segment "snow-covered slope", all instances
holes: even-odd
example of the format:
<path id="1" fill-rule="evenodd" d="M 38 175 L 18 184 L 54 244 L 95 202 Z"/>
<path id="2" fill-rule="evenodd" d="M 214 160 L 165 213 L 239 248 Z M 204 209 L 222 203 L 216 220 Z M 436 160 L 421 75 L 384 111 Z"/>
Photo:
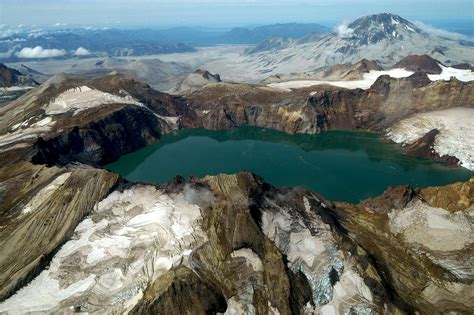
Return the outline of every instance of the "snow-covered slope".
<path id="1" fill-rule="evenodd" d="M 397 143 L 404 145 L 408 145 L 413 143 L 435 128 L 440 132 L 436 139 L 433 148 L 440 156 L 453 156 L 459 159 L 462 166 L 474 171 L 474 108 L 454 108 L 449 109 L 416 114 L 408 118 L 402 120 L 386 131 L 388 138 Z"/>
<path id="2" fill-rule="evenodd" d="M 243 72 L 248 72 L 251 68 L 256 76 L 268 76 L 273 74 L 307 72 L 329 65 L 347 63 L 354 63 L 364 58 L 378 61 L 384 66 L 392 65 L 408 55 L 420 54 L 427 54 L 447 65 L 465 62 L 474 64 L 474 55 L 472 47 L 462 45 L 456 41 L 427 33 L 402 17 L 392 14 L 378 14 L 360 18 L 349 24 L 340 25 L 333 33 L 325 36 L 318 40 L 293 44 L 288 47 L 278 50 L 265 51 L 247 55 L 232 61 L 240 66 Z M 207 66 L 207 70 L 218 71 L 223 75 L 227 75 L 217 64 L 214 68 Z M 231 64 L 232 68 L 236 67 Z"/>
<path id="3" fill-rule="evenodd" d="M 363 80 L 342 80 L 338 81 L 320 80 L 297 80 L 267 84 L 270 87 L 278 88 L 288 90 L 288 89 L 310 87 L 310 86 L 326 84 L 344 88 L 352 89 L 356 88 L 367 89 L 377 80 L 377 78 L 383 75 L 388 75 L 394 78 L 400 78 L 407 77 L 415 73 L 414 72 L 401 68 L 396 68 L 385 71 L 372 70 L 369 72 L 363 74 Z M 442 72 L 439 74 L 429 74 L 428 76 L 431 81 L 444 80 L 449 80 L 453 77 L 464 82 L 474 81 L 474 72 L 468 69 L 466 70 L 453 68 L 440 65 Z"/>

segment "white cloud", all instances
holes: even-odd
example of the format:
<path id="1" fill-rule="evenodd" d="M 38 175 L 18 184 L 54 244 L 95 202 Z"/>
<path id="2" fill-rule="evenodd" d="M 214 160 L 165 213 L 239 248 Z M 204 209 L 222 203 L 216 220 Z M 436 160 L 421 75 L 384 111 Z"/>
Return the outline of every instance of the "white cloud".
<path id="1" fill-rule="evenodd" d="M 468 36 L 461 34 L 441 29 L 436 28 L 430 25 L 423 23 L 419 21 L 415 21 L 414 24 L 425 32 L 429 34 L 453 40 L 467 40 L 471 39 Z"/>
<path id="2" fill-rule="evenodd" d="M 21 50 L 20 51 L 15 53 L 15 56 L 19 58 L 44 58 L 57 57 L 62 56 L 66 54 L 66 52 L 64 49 L 58 50 L 60 49 L 44 49 L 40 46 L 37 46 L 33 48 L 26 47 Z"/>
<path id="3" fill-rule="evenodd" d="M 73 54 L 76 56 L 84 56 L 92 54 L 90 52 L 90 51 L 82 47 L 78 47 L 80 48 L 77 48 Z"/>
<path id="4" fill-rule="evenodd" d="M 346 21 L 341 24 L 337 25 L 335 28 L 335 30 L 339 37 L 344 38 L 346 38 L 351 37 L 354 31 L 354 30 L 348 27 L 349 23 L 349 21 Z"/>

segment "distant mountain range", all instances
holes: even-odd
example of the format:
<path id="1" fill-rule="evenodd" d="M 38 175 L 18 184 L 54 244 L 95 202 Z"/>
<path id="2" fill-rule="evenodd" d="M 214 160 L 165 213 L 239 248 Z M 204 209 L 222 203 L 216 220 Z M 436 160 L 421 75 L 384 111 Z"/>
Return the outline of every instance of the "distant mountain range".
<path id="1" fill-rule="evenodd" d="M 0 63 L 0 87 L 25 86 L 33 86 L 40 85 L 30 77 L 15 69 L 10 68 Z"/>
<path id="2" fill-rule="evenodd" d="M 286 24 L 277 24 L 257 27 L 252 29 L 244 28 L 234 28 L 222 37 L 222 41 L 224 42 L 236 44 L 257 44 L 265 40 L 277 37 L 278 38 L 284 38 L 297 39 L 314 34 L 322 34 L 329 33 L 330 30 L 326 27 L 318 24 L 312 23 L 302 24 L 304 23 L 288 23 Z"/>
<path id="3" fill-rule="evenodd" d="M 407 55 L 418 55 L 427 54 L 447 65 L 466 63 L 472 64 L 474 60 L 473 48 L 459 40 L 452 39 L 442 34 L 431 33 L 422 29 L 411 22 L 395 14 L 384 13 L 362 17 L 348 24 L 341 24 L 331 33 L 323 36 L 309 37 L 276 48 L 268 49 L 261 47 L 257 50 L 248 51 L 248 57 L 238 61 L 246 69 L 253 69 L 260 73 L 270 74 L 300 72 L 305 72 L 335 64 L 354 63 L 364 58 L 377 61 L 383 66 L 392 65 Z M 268 41 L 269 45 L 275 46 L 275 44 Z"/>
<path id="4" fill-rule="evenodd" d="M 156 32 L 147 30 L 91 30 L 79 29 L 77 30 L 45 31 L 43 32 L 17 34 L 6 37 L 0 39 L 0 60 L 5 61 L 12 62 L 20 60 L 53 58 L 81 58 L 95 56 L 111 56 L 115 57 L 148 55 L 179 52 L 190 52 L 196 50 L 192 47 L 181 43 L 164 43 L 158 39 Z"/>
<path id="5" fill-rule="evenodd" d="M 37 31 L 18 33 L 0 38 L 0 61 L 7 62 L 13 62 L 23 60 L 43 58 L 82 58 L 94 56 L 103 57 L 107 56 L 114 57 L 137 56 L 196 51 L 194 47 L 221 44 L 256 44 L 269 38 L 278 37 L 299 38 L 313 34 L 321 34 L 329 32 L 327 28 L 318 24 L 309 24 L 290 23 L 263 26 L 252 28 L 235 28 L 228 31 L 186 27 L 174 28 L 163 30 L 142 29 L 136 30 L 96 29 L 74 29 Z"/>

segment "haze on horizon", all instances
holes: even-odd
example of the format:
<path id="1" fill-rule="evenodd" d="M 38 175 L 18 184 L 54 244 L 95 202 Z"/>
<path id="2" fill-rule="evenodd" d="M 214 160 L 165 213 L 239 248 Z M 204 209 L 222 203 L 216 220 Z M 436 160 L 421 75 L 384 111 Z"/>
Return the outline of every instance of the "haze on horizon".
<path id="1" fill-rule="evenodd" d="M 333 24 L 346 20 L 351 20 L 363 15 L 387 12 L 398 14 L 408 19 L 419 20 L 424 22 L 437 21 L 472 21 L 474 6 L 471 0 L 434 1 L 420 0 L 401 0 L 397 1 L 383 0 L 301 0 L 297 1 L 283 0 L 145 0 L 46 0 L 42 1 L 32 0 L 3 0 L 0 4 L 0 24 L 15 25 L 80 25 L 124 27 L 151 26 L 163 27 L 197 25 L 208 26 L 255 25 L 261 24 L 295 22 L 311 22 Z"/>

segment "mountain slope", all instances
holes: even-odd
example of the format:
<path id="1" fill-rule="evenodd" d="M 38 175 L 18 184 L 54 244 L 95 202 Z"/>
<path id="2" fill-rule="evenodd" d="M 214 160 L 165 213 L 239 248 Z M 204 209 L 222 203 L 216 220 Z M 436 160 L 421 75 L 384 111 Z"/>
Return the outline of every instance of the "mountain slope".
<path id="1" fill-rule="evenodd" d="M 17 70 L 8 67 L 3 64 L 0 64 L 0 87 L 23 86 L 35 86 L 39 84 L 35 80 Z"/>
<path id="2" fill-rule="evenodd" d="M 310 71 L 325 66 L 343 63 L 354 63 L 363 58 L 379 61 L 382 66 L 392 65 L 405 56 L 427 54 L 432 57 L 447 65 L 466 62 L 473 63 L 474 59 L 473 48 L 459 44 L 458 42 L 426 33 L 412 23 L 397 15 L 387 13 L 362 17 L 347 25 L 340 25 L 335 32 L 314 41 L 309 41 L 295 44 L 283 49 L 250 54 L 240 62 L 244 63 L 246 68 L 251 67 L 258 73 L 272 74 Z"/>
<path id="3" fill-rule="evenodd" d="M 327 33 L 329 29 L 321 25 L 313 23 L 287 23 L 283 24 L 277 24 L 261 26 L 252 29 L 246 28 L 234 28 L 224 35 L 222 37 L 222 43 L 243 44 L 256 44 L 271 38 L 277 37 L 281 38 L 288 37 L 286 38 L 298 39 L 314 33 L 319 34 Z"/>
<path id="4" fill-rule="evenodd" d="M 219 74 L 212 74 L 209 72 L 204 70 L 198 69 L 189 75 L 173 89 L 170 91 L 177 94 L 181 94 L 197 90 L 203 87 L 208 85 L 222 82 Z"/>
<path id="5" fill-rule="evenodd" d="M 438 61 L 425 54 L 426 55 L 412 55 L 408 56 L 401 60 L 392 67 L 395 68 L 404 68 L 411 71 L 419 71 L 424 72 L 430 74 L 439 74 L 442 72 L 442 68 L 440 66 Z"/>

